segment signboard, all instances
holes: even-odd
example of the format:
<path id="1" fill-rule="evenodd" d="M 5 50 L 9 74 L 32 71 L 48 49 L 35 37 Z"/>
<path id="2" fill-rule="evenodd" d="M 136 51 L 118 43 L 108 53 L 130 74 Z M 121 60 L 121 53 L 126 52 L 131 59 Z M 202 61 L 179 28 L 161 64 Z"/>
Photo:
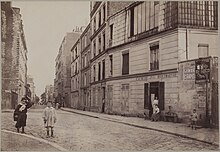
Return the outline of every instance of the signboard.
<path id="1" fill-rule="evenodd" d="M 195 63 L 195 79 L 196 83 L 205 82 L 207 79 L 208 83 L 210 79 L 210 58 L 206 58 L 204 59 L 196 60 Z"/>
<path id="2" fill-rule="evenodd" d="M 183 67 L 183 80 L 193 80 L 191 81 L 195 80 L 195 62 L 191 62 L 189 63 L 185 63 Z"/>
<path id="3" fill-rule="evenodd" d="M 159 79 L 170 78 L 177 77 L 177 73 L 170 73 L 166 74 L 154 75 L 142 77 L 138 77 L 137 76 L 136 81 L 143 81 L 152 80 Z"/>

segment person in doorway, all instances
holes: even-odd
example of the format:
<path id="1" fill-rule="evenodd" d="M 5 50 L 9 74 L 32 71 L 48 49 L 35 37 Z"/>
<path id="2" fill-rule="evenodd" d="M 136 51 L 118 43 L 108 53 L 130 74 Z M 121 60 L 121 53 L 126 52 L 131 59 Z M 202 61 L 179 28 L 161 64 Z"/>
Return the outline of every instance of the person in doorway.
<path id="1" fill-rule="evenodd" d="M 195 108 L 194 110 L 193 108 L 193 113 L 191 115 L 191 124 L 192 130 L 194 128 L 196 130 L 197 121 L 198 119 L 198 115 Z"/>
<path id="2" fill-rule="evenodd" d="M 44 110 L 43 113 L 44 126 L 45 126 L 47 133 L 47 139 L 49 136 L 49 129 L 51 129 L 51 137 L 54 137 L 53 130 L 55 122 L 56 124 L 57 119 L 56 112 L 54 108 L 52 106 L 52 102 L 50 101 L 48 101 L 47 106 Z"/>
<path id="3" fill-rule="evenodd" d="M 152 105 L 153 109 L 153 113 L 155 113 L 156 108 L 156 104 L 158 106 L 159 101 L 158 100 L 156 96 L 155 95 L 155 99 L 153 101 Z"/>
<path id="4" fill-rule="evenodd" d="M 29 103 L 27 99 L 28 98 L 23 97 L 21 100 L 21 101 L 17 106 L 14 112 L 14 120 L 17 121 L 15 125 L 16 129 L 17 127 L 17 132 L 19 132 L 20 128 L 22 128 L 22 132 L 20 133 L 25 133 L 24 130 L 24 129 L 26 125 L 27 113 L 27 109 L 31 107 L 33 105 L 29 104 Z M 16 120 L 15 118 L 16 116 Z"/>
<path id="5" fill-rule="evenodd" d="M 102 102 L 102 113 L 106 112 L 105 111 L 105 99 L 103 97 Z"/>
<path id="6" fill-rule="evenodd" d="M 151 121 L 158 121 L 160 117 L 160 110 L 157 104 L 155 105 L 155 109 L 153 114 L 151 118 Z"/>

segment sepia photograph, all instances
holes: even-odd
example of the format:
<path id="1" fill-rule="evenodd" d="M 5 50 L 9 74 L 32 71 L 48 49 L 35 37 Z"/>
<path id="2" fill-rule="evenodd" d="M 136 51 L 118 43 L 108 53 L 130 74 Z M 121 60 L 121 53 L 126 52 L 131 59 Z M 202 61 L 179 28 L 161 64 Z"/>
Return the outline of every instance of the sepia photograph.
<path id="1" fill-rule="evenodd" d="M 17 0 L 6 1 L 2 0 L 1 5 L 1 151 L 219 151 L 219 127 L 218 48 L 219 44 L 218 23 L 218 1 L 155 1 L 151 0 L 145 1 L 99 1 L 51 0 L 45 1 L 39 0 L 33 1 Z"/>

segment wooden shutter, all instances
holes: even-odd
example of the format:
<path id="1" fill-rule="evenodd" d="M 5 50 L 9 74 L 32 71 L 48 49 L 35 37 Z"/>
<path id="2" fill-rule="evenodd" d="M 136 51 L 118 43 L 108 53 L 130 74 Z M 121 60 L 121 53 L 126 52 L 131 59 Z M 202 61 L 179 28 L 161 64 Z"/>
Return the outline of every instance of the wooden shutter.
<path id="1" fill-rule="evenodd" d="M 160 110 L 164 110 L 164 95 L 165 91 L 164 82 L 160 82 L 159 85 L 159 108 Z"/>
<path id="2" fill-rule="evenodd" d="M 148 83 L 145 83 L 144 86 L 144 109 L 148 109 L 149 107 L 149 100 L 148 89 L 149 91 L 148 87 Z"/>

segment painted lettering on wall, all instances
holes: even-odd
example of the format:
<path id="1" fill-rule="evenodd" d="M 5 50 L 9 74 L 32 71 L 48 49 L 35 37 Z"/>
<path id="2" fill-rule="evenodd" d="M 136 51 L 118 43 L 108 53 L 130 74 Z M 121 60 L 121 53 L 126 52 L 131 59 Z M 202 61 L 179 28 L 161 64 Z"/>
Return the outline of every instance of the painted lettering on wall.
<path id="1" fill-rule="evenodd" d="M 156 79 L 170 78 L 177 77 L 177 73 L 170 73 L 168 74 L 155 75 L 151 76 L 140 77 L 136 78 L 136 81 L 144 81 Z"/>

